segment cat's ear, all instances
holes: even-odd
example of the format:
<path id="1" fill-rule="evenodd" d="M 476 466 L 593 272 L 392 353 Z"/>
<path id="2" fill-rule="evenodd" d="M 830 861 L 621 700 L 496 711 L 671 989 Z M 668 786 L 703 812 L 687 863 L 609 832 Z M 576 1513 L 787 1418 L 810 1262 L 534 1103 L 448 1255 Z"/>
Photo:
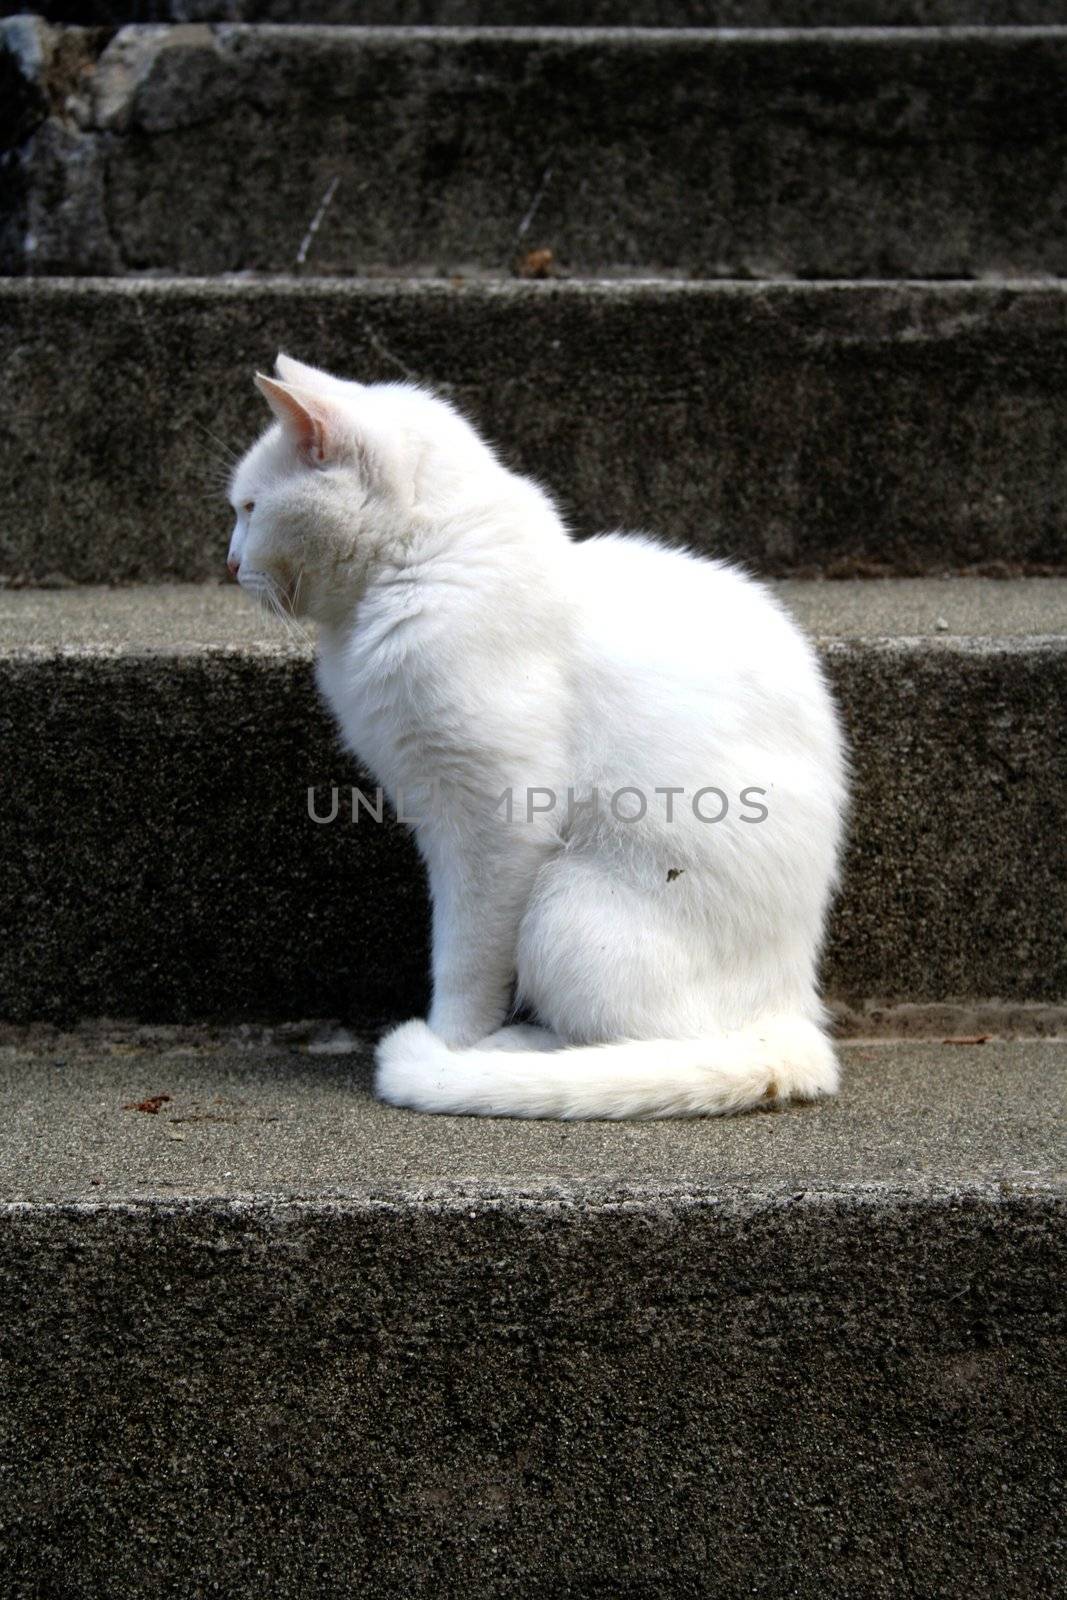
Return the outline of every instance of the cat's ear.
<path id="1" fill-rule="evenodd" d="M 275 370 L 279 379 L 291 385 L 317 390 L 325 385 L 334 384 L 340 381 L 324 371 L 296 360 L 280 351 L 275 361 Z"/>
<path id="2" fill-rule="evenodd" d="M 343 428 L 343 415 L 328 399 L 257 372 L 255 382 L 274 414 L 293 438 L 301 455 L 312 465 L 323 465 L 336 455 Z"/>

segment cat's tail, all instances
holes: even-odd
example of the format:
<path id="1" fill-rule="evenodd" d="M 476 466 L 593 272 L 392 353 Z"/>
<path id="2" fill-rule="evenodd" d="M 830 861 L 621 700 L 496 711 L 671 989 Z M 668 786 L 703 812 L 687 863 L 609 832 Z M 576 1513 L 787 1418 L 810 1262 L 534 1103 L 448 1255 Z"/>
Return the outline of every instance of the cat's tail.
<path id="1" fill-rule="evenodd" d="M 814 1021 L 792 1016 L 772 1019 L 714 1037 L 693 1040 L 631 1041 L 545 1051 L 484 1048 L 449 1049 L 422 1021 L 407 1022 L 384 1037 L 377 1049 L 376 1093 L 385 1101 L 427 1112 L 566 1119 L 664 1118 L 731 1114 L 792 1099 L 813 1099 L 835 1092 L 839 1073 L 832 1045 Z"/>

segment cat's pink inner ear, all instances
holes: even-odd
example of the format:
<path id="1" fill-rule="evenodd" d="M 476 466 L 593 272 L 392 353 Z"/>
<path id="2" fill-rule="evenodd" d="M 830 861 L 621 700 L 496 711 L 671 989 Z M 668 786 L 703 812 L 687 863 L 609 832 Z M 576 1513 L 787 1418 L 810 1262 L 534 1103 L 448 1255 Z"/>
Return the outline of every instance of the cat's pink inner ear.
<path id="1" fill-rule="evenodd" d="M 256 386 L 265 397 L 276 417 L 291 434 L 300 452 L 309 462 L 320 464 L 326 460 L 328 451 L 326 419 L 321 408 L 312 397 L 261 373 L 255 375 Z"/>

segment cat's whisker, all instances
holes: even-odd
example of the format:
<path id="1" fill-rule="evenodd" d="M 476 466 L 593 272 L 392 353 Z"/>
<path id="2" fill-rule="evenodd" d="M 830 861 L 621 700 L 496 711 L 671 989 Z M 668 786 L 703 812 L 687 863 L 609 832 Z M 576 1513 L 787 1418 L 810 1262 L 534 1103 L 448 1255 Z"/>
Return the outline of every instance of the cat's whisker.
<path id="1" fill-rule="evenodd" d="M 291 638 L 292 634 L 286 613 L 279 596 L 272 586 L 268 591 L 269 602 L 274 615 L 282 624 L 283 628 Z"/>
<path id="2" fill-rule="evenodd" d="M 298 624 L 286 605 L 276 583 L 267 574 L 251 573 L 243 582 L 248 589 L 258 597 L 262 605 L 276 618 L 281 622 L 292 642 L 304 649 L 312 646 L 312 639 Z"/>
<path id="3" fill-rule="evenodd" d="M 194 418 L 194 424 L 222 453 L 221 459 L 225 461 L 231 467 L 236 465 L 240 459 L 240 453 L 225 441 L 215 434 L 202 423 Z"/>
<path id="4" fill-rule="evenodd" d="M 298 636 L 307 647 L 313 647 L 313 642 L 310 632 L 299 621 L 296 614 L 300 588 L 305 575 L 304 568 L 301 568 L 297 575 L 289 605 L 289 617 Z"/>
<path id="5" fill-rule="evenodd" d="M 291 633 L 295 634 L 296 625 L 290 600 L 284 588 L 279 585 L 276 581 L 268 577 L 272 603 L 276 614 L 283 622 Z"/>
<path id="6" fill-rule="evenodd" d="M 313 641 L 309 632 L 289 610 L 285 615 L 286 624 L 293 638 L 305 648 L 313 648 Z"/>
<path id="7" fill-rule="evenodd" d="M 227 499 L 232 481 L 232 472 L 229 467 L 220 463 L 216 463 L 213 469 L 204 470 L 201 481 L 204 486 L 204 498 Z"/>

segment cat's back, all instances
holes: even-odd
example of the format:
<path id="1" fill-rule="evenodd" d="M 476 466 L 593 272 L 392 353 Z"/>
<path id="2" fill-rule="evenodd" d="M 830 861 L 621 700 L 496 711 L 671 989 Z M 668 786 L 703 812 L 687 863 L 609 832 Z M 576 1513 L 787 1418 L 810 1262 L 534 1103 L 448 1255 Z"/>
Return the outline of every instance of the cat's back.
<path id="1" fill-rule="evenodd" d="M 663 545 L 645 536 L 616 533 L 598 536 L 574 547 L 577 594 L 587 668 L 663 674 L 693 683 L 713 681 L 721 686 L 737 673 L 751 682 L 798 672 L 817 674 L 810 645 L 788 613 L 765 586 L 734 566 Z"/>
<path id="2" fill-rule="evenodd" d="M 777 806 L 791 818 L 789 829 L 760 834 L 760 848 L 780 844 L 829 851 L 835 848 L 844 791 L 843 749 L 837 717 L 814 648 L 770 590 L 737 568 L 659 545 L 646 537 L 605 534 L 574 548 L 578 616 L 573 753 L 579 781 L 608 793 L 633 787 L 647 798 L 665 785 L 694 792 L 712 784 L 731 797 L 754 785 L 775 796 Z M 646 842 L 653 851 L 669 846 L 676 855 L 684 832 L 699 853 L 718 837 L 683 807 L 670 834 L 648 833 Z M 596 838 L 613 833 L 610 822 L 578 824 Z"/>

